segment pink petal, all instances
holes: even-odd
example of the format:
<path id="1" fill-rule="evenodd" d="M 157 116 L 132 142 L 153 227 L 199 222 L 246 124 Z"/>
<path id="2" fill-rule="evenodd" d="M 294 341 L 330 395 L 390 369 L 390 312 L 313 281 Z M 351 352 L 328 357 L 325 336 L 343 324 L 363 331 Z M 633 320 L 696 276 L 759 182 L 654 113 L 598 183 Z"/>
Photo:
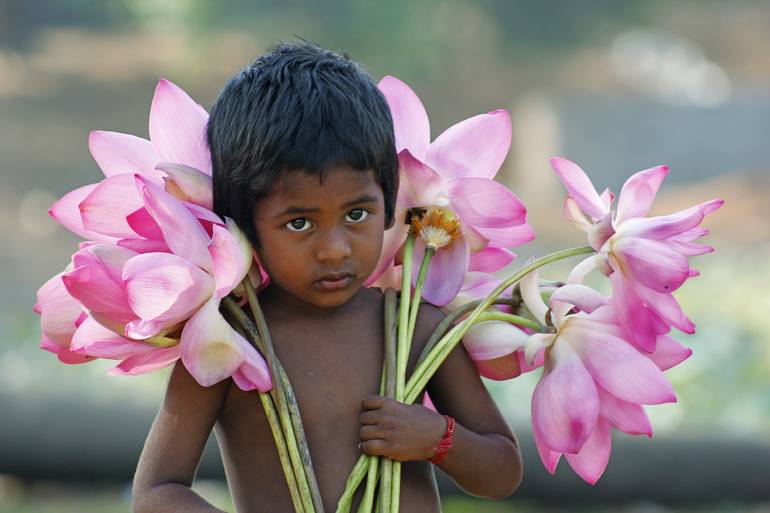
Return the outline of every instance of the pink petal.
<path id="1" fill-rule="evenodd" d="M 623 235 L 628 235 L 658 240 L 662 240 L 682 234 L 696 228 L 703 220 L 706 215 L 719 208 L 725 202 L 722 200 L 711 200 L 670 215 L 645 218 L 634 218 L 627 221 L 617 228 L 618 233 L 622 231 Z"/>
<path id="2" fill-rule="evenodd" d="M 227 229 L 217 225 L 213 225 L 213 235 L 208 249 L 211 256 L 213 274 L 216 286 L 216 296 L 222 298 L 228 295 L 245 277 L 252 263 L 252 248 L 248 240 L 232 219 L 227 218 Z"/>
<path id="3" fill-rule="evenodd" d="M 657 339 L 656 347 L 654 353 L 643 353 L 655 363 L 663 372 L 681 363 L 692 355 L 692 349 L 686 347 L 668 335 L 660 335 Z"/>
<path id="4" fill-rule="evenodd" d="M 661 320 L 671 326 L 675 327 L 685 333 L 691 334 L 695 333 L 695 326 L 689 318 L 685 315 L 677 301 L 671 293 L 660 293 L 643 286 L 639 286 L 635 288 L 641 304 L 655 314 L 656 318 Z M 668 330 L 658 330 L 658 334 L 668 333 Z"/>
<path id="5" fill-rule="evenodd" d="M 236 340 L 234 331 L 218 310 L 219 302 L 218 298 L 213 298 L 208 301 L 187 321 L 183 330 L 181 342 L 183 363 L 193 377 L 203 386 L 210 386 L 232 375 L 241 365 L 244 361 L 244 352 Z"/>
<path id="6" fill-rule="evenodd" d="M 567 284 L 559 288 L 551 296 L 551 301 L 560 301 L 576 306 L 582 310 L 589 313 L 610 301 L 594 289 L 585 285 L 576 284 Z"/>
<path id="7" fill-rule="evenodd" d="M 196 169 L 182 164 L 166 163 L 160 163 L 156 168 L 170 176 L 164 177 L 165 189 L 180 200 L 187 201 L 209 210 L 213 210 L 213 188 L 211 176 L 204 173 Z"/>
<path id="8" fill-rule="evenodd" d="M 592 225 L 591 221 L 581 210 L 576 200 L 569 195 L 564 198 L 562 214 L 569 221 L 577 228 L 587 233 Z"/>
<path id="9" fill-rule="evenodd" d="M 107 375 L 115 376 L 120 375 L 138 375 L 150 372 L 167 366 L 173 363 L 181 357 L 181 349 L 179 344 L 176 345 L 168 348 L 161 348 L 128 357 L 119 364 L 108 371 Z"/>
<path id="10" fill-rule="evenodd" d="M 172 323 L 180 322 L 188 317 L 214 293 L 214 283 L 212 277 L 189 261 L 175 254 L 161 253 L 148 253 L 139 255 L 129 260 L 123 268 L 123 276 L 129 304 L 138 317 L 144 320 Z"/>
<path id="11" fill-rule="evenodd" d="M 72 336 L 76 329 L 76 323 L 79 319 L 83 311 L 83 307 L 76 299 L 72 297 L 66 289 L 62 277 L 63 273 L 59 273 L 43 284 L 37 292 L 37 310 L 41 315 L 40 324 L 42 334 L 52 342 L 65 348 L 69 346 Z"/>
<path id="12" fill-rule="evenodd" d="M 396 143 L 396 151 L 400 152 L 404 149 L 408 149 L 411 153 L 421 159 L 424 158 L 430 141 L 430 131 L 428 117 L 424 107 L 415 92 L 404 83 L 392 76 L 386 76 L 379 82 L 378 87 L 385 97 L 389 105 L 393 121 Z"/>
<path id="13" fill-rule="evenodd" d="M 449 193 L 451 204 L 463 222 L 478 227 L 500 228 L 518 225 L 526 222 L 526 209 L 521 201 L 507 188 L 501 184 L 492 180 L 484 178 L 461 178 L 452 181 L 449 185 Z"/>
<path id="14" fill-rule="evenodd" d="M 158 186 L 162 183 L 161 174 L 155 170 L 158 158 L 152 143 L 146 139 L 123 133 L 103 131 L 92 131 L 89 135 L 89 148 L 94 159 L 107 177 L 120 174 L 140 174 L 151 180 Z"/>
<path id="15" fill-rule="evenodd" d="M 624 401 L 607 392 L 603 388 L 598 387 L 600 402 L 600 416 L 608 422 L 613 427 L 625 433 L 635 435 L 644 434 L 652 438 L 652 426 L 642 406 L 638 404 Z"/>
<path id="16" fill-rule="evenodd" d="M 141 354 L 156 349 L 149 345 L 123 337 L 104 327 L 93 319 L 89 317 L 79 326 L 72 339 L 71 350 L 78 353 L 95 357 L 122 360 L 136 354 Z"/>
<path id="17" fill-rule="evenodd" d="M 562 453 L 553 451 L 548 447 L 544 443 L 537 434 L 537 430 L 533 429 L 533 436 L 537 451 L 544 466 L 550 474 L 554 474 Z"/>
<path id="18" fill-rule="evenodd" d="M 641 300 L 637 291 L 645 287 L 636 286 L 619 272 L 615 272 L 609 276 L 612 285 L 614 309 L 617 315 L 617 321 L 623 328 L 629 337 L 643 350 L 652 353 L 655 349 L 657 336 L 666 332 L 670 329 L 651 307 Z"/>
<path id="19" fill-rule="evenodd" d="M 41 338 L 40 348 L 57 355 L 57 357 L 62 363 L 69 364 L 76 364 L 85 363 L 93 360 L 96 358 L 89 356 L 76 353 L 71 351 L 67 348 L 60 345 L 50 340 L 43 334 Z"/>
<path id="20" fill-rule="evenodd" d="M 661 293 L 671 292 L 679 288 L 689 277 L 689 265 L 686 258 L 672 249 L 664 242 L 636 237 L 621 237 L 612 244 L 612 251 L 622 267 L 643 285 Z"/>
<path id="21" fill-rule="evenodd" d="M 211 260 L 208 250 L 210 238 L 200 223 L 183 204 L 166 192 L 138 176 L 136 176 L 136 185 L 144 201 L 144 205 L 159 227 L 169 248 L 177 255 L 181 255 L 206 271 L 211 271 Z"/>
<path id="22" fill-rule="evenodd" d="M 462 237 L 449 245 L 438 250 L 433 257 L 427 272 L 422 293 L 423 298 L 436 306 L 442 307 L 452 301 L 462 287 L 464 276 L 468 269 L 469 251 L 467 241 Z M 416 284 L 419 267 L 424 256 L 425 244 L 423 240 L 419 238 L 415 241 L 413 257 L 412 286 Z"/>
<path id="23" fill-rule="evenodd" d="M 511 354 L 493 359 L 478 361 L 473 361 L 480 375 L 488 379 L 499 381 L 511 379 L 518 377 L 522 372 L 519 361 L 518 353 L 511 353 Z"/>
<path id="24" fill-rule="evenodd" d="M 497 248 L 489 247 L 470 256 L 469 267 L 469 271 L 490 272 L 498 271 L 511 263 L 515 257 L 515 253 L 503 248 Z"/>
<path id="25" fill-rule="evenodd" d="M 84 228 L 88 230 L 119 238 L 127 238 L 136 237 L 135 233 L 126 220 L 126 217 L 144 206 L 140 197 L 136 190 L 134 175 L 128 174 L 118 174 L 102 180 L 94 189 L 79 205 Z"/>
<path id="26" fill-rule="evenodd" d="M 599 419 L 593 432 L 581 449 L 579 453 L 575 454 L 565 454 L 565 457 L 572 468 L 581 478 L 590 484 L 595 484 L 599 479 L 606 469 L 611 451 L 611 427 L 605 422 Z"/>
<path id="27" fill-rule="evenodd" d="M 399 153 L 399 185 L 397 201 L 398 206 L 405 209 L 418 207 L 423 208 L 434 206 L 445 206 L 449 201 L 442 192 L 442 179 L 437 173 L 413 156 L 409 150 L 404 150 Z"/>
<path id="28" fill-rule="evenodd" d="M 72 257 L 82 264 L 71 271 L 65 272 L 62 276 L 63 283 L 70 295 L 76 299 L 89 310 L 103 314 L 111 318 L 115 323 L 125 323 L 135 318 L 127 299 L 126 293 L 121 283 L 115 280 L 116 269 L 110 269 L 100 260 L 88 250 L 82 250 Z M 129 251 L 114 245 L 115 250 Z"/>
<path id="29" fill-rule="evenodd" d="M 511 122 L 509 112 L 501 109 L 469 118 L 454 125 L 437 137 L 427 150 L 425 162 L 446 180 L 464 177 L 475 177 L 492 179 L 500 168 L 509 150 L 511 142 Z"/>
<path id="30" fill-rule="evenodd" d="M 558 175 L 569 194 L 576 202 L 582 212 L 595 219 L 601 218 L 608 213 L 608 210 L 599 196 L 590 180 L 582 169 L 576 164 L 566 159 L 556 157 L 550 160 L 551 166 Z"/>
<path id="31" fill-rule="evenodd" d="M 545 445 L 555 452 L 563 452 L 577 453 L 591 434 L 597 421 L 599 404 L 595 383 L 591 375 L 578 357 L 567 344 L 558 341 L 551 346 L 550 356 L 552 360 L 534 390 L 532 401 L 532 413 L 533 429 Z"/>
<path id="32" fill-rule="evenodd" d="M 568 276 L 567 283 L 582 283 L 590 272 L 596 268 L 596 255 L 590 255 L 576 265 L 570 272 Z"/>
<path id="33" fill-rule="evenodd" d="M 677 401 L 672 388 L 658 367 L 640 353 L 624 340 L 592 328 L 592 324 L 580 323 L 580 319 L 572 319 L 567 329 L 562 333 L 560 338 L 567 338 L 597 383 L 610 393 L 625 401 L 642 404 L 658 404 Z"/>
<path id="34" fill-rule="evenodd" d="M 599 219 L 587 229 L 589 243 L 596 252 L 601 251 L 606 242 L 615 234 L 612 222 L 612 213 L 607 213 L 606 215 Z"/>
<path id="35" fill-rule="evenodd" d="M 147 239 L 162 241 L 163 235 L 158 225 L 155 221 L 149 214 L 146 208 L 143 207 L 125 217 L 127 222 L 127 223 L 136 234 Z"/>
<path id="36" fill-rule="evenodd" d="M 472 360 L 478 361 L 489 360 L 508 355 L 524 347 L 528 335 L 518 328 L 506 322 L 498 321 L 486 321 L 475 324 L 468 330 L 463 338 L 463 344 Z"/>
<path id="37" fill-rule="evenodd" d="M 383 244 L 379 260 L 375 269 L 365 282 L 365 287 L 373 286 L 385 274 L 391 277 L 394 273 L 394 258 L 406 239 L 408 233 L 409 227 L 404 221 L 406 213 L 406 209 L 397 207 L 394 214 L 395 218 L 394 226 L 384 231 Z M 394 288 L 400 289 L 400 274 L 397 282 L 399 286 Z"/>
<path id="38" fill-rule="evenodd" d="M 541 294 L 539 286 L 539 274 L 536 269 L 523 277 L 520 281 L 520 288 L 523 301 L 525 305 L 529 310 L 537 321 L 544 325 L 546 325 L 545 318 L 548 311 L 548 307 L 543 300 Z"/>
<path id="39" fill-rule="evenodd" d="M 234 335 L 244 354 L 244 361 L 237 370 L 233 373 L 232 377 L 237 386 L 244 391 L 248 391 L 257 389 L 261 392 L 268 392 L 272 387 L 272 382 L 268 366 L 264 359 L 255 348 L 238 333 L 234 331 Z"/>
<path id="40" fill-rule="evenodd" d="M 210 176 L 211 172 L 210 154 L 205 137 L 205 131 L 208 118 L 208 113 L 179 87 L 167 80 L 161 79 L 156 88 L 150 112 L 149 126 L 150 138 L 157 152 L 160 161 L 187 165 L 197 169 Z"/>
<path id="41" fill-rule="evenodd" d="M 535 234 L 533 228 L 527 223 L 523 223 L 516 226 L 510 226 L 501 228 L 483 227 L 478 226 L 474 227 L 477 232 L 489 241 L 489 245 L 493 247 L 511 248 L 519 246 L 535 239 Z"/>
<path id="42" fill-rule="evenodd" d="M 655 198 L 662 182 L 668 173 L 669 169 L 667 166 L 659 166 L 638 172 L 630 177 L 624 184 L 619 197 L 615 219 L 615 223 L 619 225 L 628 219 L 636 217 L 644 217 L 648 213 Z"/>
<path id="43" fill-rule="evenodd" d="M 137 253 L 164 252 L 171 252 L 164 240 L 153 240 L 129 238 L 127 239 L 119 239 L 116 243 L 118 246 L 135 251 Z"/>
<path id="44" fill-rule="evenodd" d="M 96 241 L 105 241 L 114 240 L 114 237 L 90 230 L 86 229 L 83 225 L 83 221 L 79 207 L 80 203 L 92 193 L 98 184 L 90 184 L 74 190 L 66 194 L 54 203 L 47 213 L 57 222 L 70 231 L 82 237 Z"/>

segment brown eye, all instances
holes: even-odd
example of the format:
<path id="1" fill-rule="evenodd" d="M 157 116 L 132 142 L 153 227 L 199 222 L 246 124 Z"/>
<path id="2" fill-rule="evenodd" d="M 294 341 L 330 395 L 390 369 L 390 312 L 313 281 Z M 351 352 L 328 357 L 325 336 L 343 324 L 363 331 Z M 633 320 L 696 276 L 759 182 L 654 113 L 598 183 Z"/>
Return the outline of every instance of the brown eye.
<path id="1" fill-rule="evenodd" d="M 369 216 L 369 212 L 363 209 L 355 209 L 350 211 L 346 216 L 345 221 L 351 223 L 359 223 L 365 220 Z"/>
<path id="2" fill-rule="evenodd" d="M 285 225 L 288 230 L 295 232 L 303 232 L 308 230 L 313 226 L 307 219 L 303 218 L 297 218 L 290 221 Z"/>

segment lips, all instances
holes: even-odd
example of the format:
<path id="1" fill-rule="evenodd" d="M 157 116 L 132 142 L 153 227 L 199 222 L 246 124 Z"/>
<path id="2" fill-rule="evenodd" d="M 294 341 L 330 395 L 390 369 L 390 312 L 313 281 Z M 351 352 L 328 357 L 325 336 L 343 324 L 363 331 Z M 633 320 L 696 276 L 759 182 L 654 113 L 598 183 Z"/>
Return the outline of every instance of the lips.
<path id="1" fill-rule="evenodd" d="M 314 282 L 315 287 L 324 291 L 334 291 L 346 288 L 353 283 L 355 276 L 354 274 L 346 272 L 338 272 L 334 273 L 330 273 L 322 277 Z"/>

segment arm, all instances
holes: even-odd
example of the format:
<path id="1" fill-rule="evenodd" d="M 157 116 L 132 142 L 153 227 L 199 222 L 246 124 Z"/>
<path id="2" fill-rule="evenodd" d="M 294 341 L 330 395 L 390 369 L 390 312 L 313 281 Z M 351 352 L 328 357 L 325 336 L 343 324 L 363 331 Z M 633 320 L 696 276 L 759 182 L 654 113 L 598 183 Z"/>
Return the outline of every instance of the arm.
<path id="1" fill-rule="evenodd" d="M 140 457 L 133 484 L 133 512 L 138 513 L 146 512 L 151 513 L 180 512 L 191 513 L 223 513 L 203 499 L 190 488 L 206 442 L 223 404 L 230 380 L 225 380 L 210 387 L 201 387 L 185 368 L 179 360 L 173 369 L 163 404 L 153 424 Z"/>
<path id="2" fill-rule="evenodd" d="M 451 353 L 428 384 L 428 393 L 440 414 L 419 405 L 406 405 L 376 396 L 367 397 L 364 401 L 361 422 L 362 450 L 369 454 L 377 454 L 402 461 L 430 459 L 446 428 L 446 422 L 441 414 L 448 414 L 456 419 L 453 446 L 439 465 L 463 490 L 472 495 L 491 498 L 502 498 L 511 495 L 522 481 L 522 463 L 517 441 L 484 386 L 474 365 L 463 346 L 459 344 Z M 414 352 L 418 354 L 432 329 L 444 316 L 439 310 L 429 305 L 422 305 L 415 340 L 419 342 Z"/>

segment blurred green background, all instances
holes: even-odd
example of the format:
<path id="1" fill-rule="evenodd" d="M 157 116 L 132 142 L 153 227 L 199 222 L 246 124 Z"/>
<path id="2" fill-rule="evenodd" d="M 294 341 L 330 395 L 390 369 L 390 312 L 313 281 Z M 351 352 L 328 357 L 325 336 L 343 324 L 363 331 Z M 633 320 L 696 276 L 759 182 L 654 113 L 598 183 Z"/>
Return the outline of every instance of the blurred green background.
<path id="1" fill-rule="evenodd" d="M 563 462 L 555 478 L 547 475 L 534 453 L 529 435 L 529 400 L 537 375 L 488 385 L 522 440 L 527 466 L 521 492 L 506 502 L 481 501 L 446 491 L 444 502 L 446 512 L 557 511 L 770 511 L 770 222 L 770 159 L 770 1 L 590 0 L 567 2 L 524 0 L 309 1 L 95 0 L 0 1 L 0 260 L 0 512 L 128 512 L 131 469 L 164 390 L 167 372 L 133 378 L 105 378 L 110 361 L 68 367 L 38 348 L 38 317 L 31 312 L 37 287 L 64 267 L 79 241 L 45 215 L 50 203 L 69 190 L 102 178 L 87 149 L 87 133 L 95 128 L 146 136 L 150 101 L 159 76 L 172 80 L 208 109 L 225 80 L 275 42 L 301 37 L 332 49 L 347 51 L 377 79 L 389 73 L 407 82 L 422 98 L 431 119 L 433 137 L 460 119 L 501 107 L 511 110 L 514 134 L 512 149 L 498 176 L 526 203 L 538 240 L 517 251 L 522 258 L 582 243 L 582 235 L 561 218 L 562 188 L 548 166 L 548 156 L 560 155 L 580 163 L 599 188 L 618 189 L 629 174 L 661 163 L 672 167 L 652 214 L 668 213 L 717 196 L 728 202 L 705 222 L 717 252 L 694 260 L 703 276 L 688 281 L 676 295 L 699 329 L 696 335 L 676 337 L 695 350 L 694 357 L 668 373 L 678 392 L 678 404 L 647 408 L 657 433 L 653 441 L 619 437 L 608 470 L 595 488 L 582 484 Z M 233 509 L 211 455 L 202 468 L 198 490 L 220 507 Z M 566 267 L 545 271 L 545 278 L 564 278 Z"/>

